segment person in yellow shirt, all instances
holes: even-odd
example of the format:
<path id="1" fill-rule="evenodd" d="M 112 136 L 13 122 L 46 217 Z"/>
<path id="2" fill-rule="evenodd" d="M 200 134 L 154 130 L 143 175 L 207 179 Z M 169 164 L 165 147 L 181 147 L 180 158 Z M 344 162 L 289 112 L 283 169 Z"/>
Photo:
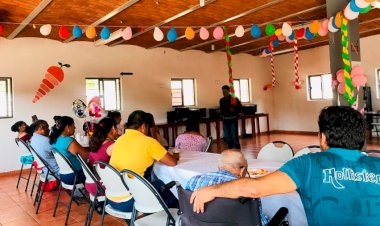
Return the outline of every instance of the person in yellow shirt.
<path id="1" fill-rule="evenodd" d="M 177 164 L 177 160 L 170 154 L 166 150 L 158 141 L 150 137 L 146 136 L 148 132 L 147 126 L 146 115 L 144 111 L 138 110 L 131 113 L 126 124 L 127 128 L 124 134 L 118 138 L 114 145 L 114 146 L 110 161 L 110 165 L 121 171 L 124 169 L 128 169 L 133 171 L 144 177 L 158 190 L 162 197 L 169 207 L 176 207 L 177 201 L 173 194 L 168 190 L 163 191 L 162 186 L 165 184 L 160 180 L 158 178 L 152 179 L 153 177 L 145 175 L 147 168 L 153 165 L 154 161 L 158 161 L 169 166 L 174 166 Z"/>

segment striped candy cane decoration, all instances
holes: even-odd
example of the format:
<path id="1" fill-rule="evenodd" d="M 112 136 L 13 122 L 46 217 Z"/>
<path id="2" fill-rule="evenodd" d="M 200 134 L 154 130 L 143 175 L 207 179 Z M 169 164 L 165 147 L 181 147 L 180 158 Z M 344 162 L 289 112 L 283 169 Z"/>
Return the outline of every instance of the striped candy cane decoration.
<path id="1" fill-rule="evenodd" d="M 230 41 L 229 36 L 227 32 L 225 25 L 223 28 L 225 36 L 225 48 L 227 59 L 228 68 L 229 80 L 230 94 L 232 98 L 231 99 L 231 103 L 232 105 L 236 104 L 236 97 L 234 89 L 233 79 L 232 72 L 232 54 L 230 50 Z"/>
<path id="2" fill-rule="evenodd" d="M 273 54 L 273 50 L 270 51 L 271 56 L 271 60 L 270 61 L 271 65 L 272 81 L 272 87 L 276 87 L 275 86 L 277 82 L 276 83 L 275 71 L 274 58 Z"/>
<path id="3" fill-rule="evenodd" d="M 294 43 L 294 51 L 295 57 L 294 55 L 295 71 L 295 77 L 294 84 L 296 89 L 301 89 L 301 84 L 299 80 L 299 71 L 298 54 L 298 41 L 296 38 L 293 43 Z"/>
<path id="4" fill-rule="evenodd" d="M 348 47 L 349 49 L 348 34 L 348 28 L 347 30 L 348 21 L 344 16 L 342 19 L 342 25 L 341 29 L 342 35 L 342 56 L 344 65 L 344 69 L 345 85 L 346 83 L 344 97 L 348 102 L 351 107 L 355 102 L 356 98 L 353 94 L 354 87 L 353 87 L 351 75 L 350 76 L 351 70 L 351 63 L 350 61 Z"/>

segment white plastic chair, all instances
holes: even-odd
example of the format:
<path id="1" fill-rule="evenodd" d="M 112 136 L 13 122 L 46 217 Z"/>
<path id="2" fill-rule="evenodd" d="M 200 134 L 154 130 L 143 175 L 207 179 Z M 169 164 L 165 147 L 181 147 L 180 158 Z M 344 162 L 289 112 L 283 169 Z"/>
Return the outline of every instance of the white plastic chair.
<path id="1" fill-rule="evenodd" d="M 209 137 L 207 137 L 206 145 L 204 151 L 205 152 L 209 152 L 210 148 L 211 148 L 212 138 L 210 135 Z"/>
<path id="2" fill-rule="evenodd" d="M 102 182 L 105 188 L 105 200 L 103 210 L 103 216 L 101 221 L 101 225 L 103 225 L 104 219 L 104 211 L 111 215 L 118 218 L 127 219 L 131 219 L 132 215 L 132 212 L 125 212 L 119 211 L 113 208 L 110 204 L 106 204 L 107 198 L 108 197 L 126 196 L 130 195 L 128 188 L 122 179 L 121 174 L 114 168 L 108 164 L 103 162 L 98 161 L 94 163 L 94 167 Z"/>
<path id="3" fill-rule="evenodd" d="M 293 150 L 290 145 L 285 142 L 281 141 L 274 141 L 270 143 L 269 143 L 263 147 L 261 149 L 258 154 L 257 158 L 258 160 L 271 161 L 282 162 L 286 162 L 292 158 L 294 154 Z M 278 147 L 274 145 L 276 144 L 281 144 L 282 146 L 283 147 Z"/>
<path id="4" fill-rule="evenodd" d="M 100 180 L 94 175 L 90 169 L 87 164 L 79 154 L 76 154 L 77 157 L 82 167 L 82 169 L 86 178 L 85 184 L 95 184 L 97 188 L 95 196 L 94 194 L 89 193 L 90 203 L 87 213 L 87 215 L 85 223 L 86 226 L 91 224 L 93 213 L 96 207 L 99 202 L 105 202 L 105 191 L 101 185 Z M 104 212 L 101 217 L 104 218 Z"/>
<path id="5" fill-rule="evenodd" d="M 135 200 L 133 213 L 131 221 L 131 226 L 145 226 L 152 225 L 152 221 L 156 225 L 179 225 L 178 221 L 179 217 L 177 213 L 178 213 L 178 209 L 174 208 L 169 209 L 157 191 L 147 180 L 136 173 L 130 170 L 125 169 L 121 172 L 122 176 Z M 137 211 L 142 213 L 146 213 L 150 215 L 137 219 L 136 218 Z"/>
<path id="6" fill-rule="evenodd" d="M 379 157 L 380 159 L 380 150 L 364 150 L 366 151 L 362 152 L 368 156 Z"/>
<path id="7" fill-rule="evenodd" d="M 32 156 L 32 154 L 27 143 L 22 140 L 18 138 L 15 138 L 15 141 L 18 147 L 19 147 L 19 151 L 21 152 L 20 157 L 21 167 L 18 179 L 16 186 L 16 188 L 18 188 L 20 180 L 21 179 L 25 179 L 27 182 L 25 189 L 25 192 L 27 192 L 28 187 L 32 171 L 33 167 L 33 164 L 24 164 L 21 160 L 22 157 L 31 156 Z M 24 167 L 29 167 L 30 165 L 29 173 L 28 177 L 24 177 L 22 176 L 22 172 Z"/>
<path id="8" fill-rule="evenodd" d="M 320 151 L 320 146 L 318 145 L 309 145 L 311 146 L 307 146 L 301 149 L 297 152 L 295 154 L 293 157 L 294 158 L 296 158 L 303 155 L 310 153 L 320 152 L 321 150 Z"/>
<path id="9" fill-rule="evenodd" d="M 82 193 L 83 197 L 86 197 L 84 193 L 80 190 L 85 188 L 83 183 L 77 183 L 78 177 L 78 176 L 71 163 L 68 159 L 57 150 L 53 148 L 52 152 L 60 169 L 60 174 L 74 174 L 74 180 L 72 185 L 63 183 L 61 179 L 56 202 L 56 203 L 53 216 L 55 217 L 56 215 L 56 211 L 59 203 L 62 186 L 65 190 L 70 191 L 72 191 L 67 193 L 71 196 L 70 197 L 69 204 L 66 206 L 68 210 L 67 212 L 65 224 L 66 226 L 67 224 L 71 209 L 72 201 L 74 201 L 79 205 L 74 196 L 75 190 L 77 189 Z"/>

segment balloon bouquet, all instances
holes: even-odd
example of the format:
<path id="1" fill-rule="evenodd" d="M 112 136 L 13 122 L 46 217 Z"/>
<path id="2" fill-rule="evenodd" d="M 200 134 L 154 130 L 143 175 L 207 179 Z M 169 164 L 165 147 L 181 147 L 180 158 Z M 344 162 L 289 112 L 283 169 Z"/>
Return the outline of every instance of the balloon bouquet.
<path id="1" fill-rule="evenodd" d="M 94 129 L 94 123 L 97 123 L 99 120 L 105 116 L 105 113 L 101 106 L 101 102 L 99 97 L 97 96 L 96 96 L 91 99 L 90 100 L 87 105 L 81 100 L 79 99 L 75 100 L 72 105 L 72 108 L 75 115 L 80 118 L 84 118 L 85 120 L 83 127 L 83 129 L 86 133 L 86 135 L 91 136 L 92 136 Z"/>

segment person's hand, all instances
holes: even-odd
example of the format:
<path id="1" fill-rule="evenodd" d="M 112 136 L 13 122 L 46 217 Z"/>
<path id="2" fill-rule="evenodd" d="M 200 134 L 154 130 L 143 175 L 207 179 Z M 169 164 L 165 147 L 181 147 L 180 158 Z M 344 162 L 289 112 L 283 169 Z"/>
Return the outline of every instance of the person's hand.
<path id="1" fill-rule="evenodd" d="M 203 213 L 204 211 L 204 207 L 205 203 L 209 202 L 215 199 L 216 198 L 213 193 L 213 187 L 208 186 L 210 187 L 205 187 L 198 190 L 194 191 L 190 199 L 190 203 L 193 204 L 193 211 L 197 213 Z"/>

